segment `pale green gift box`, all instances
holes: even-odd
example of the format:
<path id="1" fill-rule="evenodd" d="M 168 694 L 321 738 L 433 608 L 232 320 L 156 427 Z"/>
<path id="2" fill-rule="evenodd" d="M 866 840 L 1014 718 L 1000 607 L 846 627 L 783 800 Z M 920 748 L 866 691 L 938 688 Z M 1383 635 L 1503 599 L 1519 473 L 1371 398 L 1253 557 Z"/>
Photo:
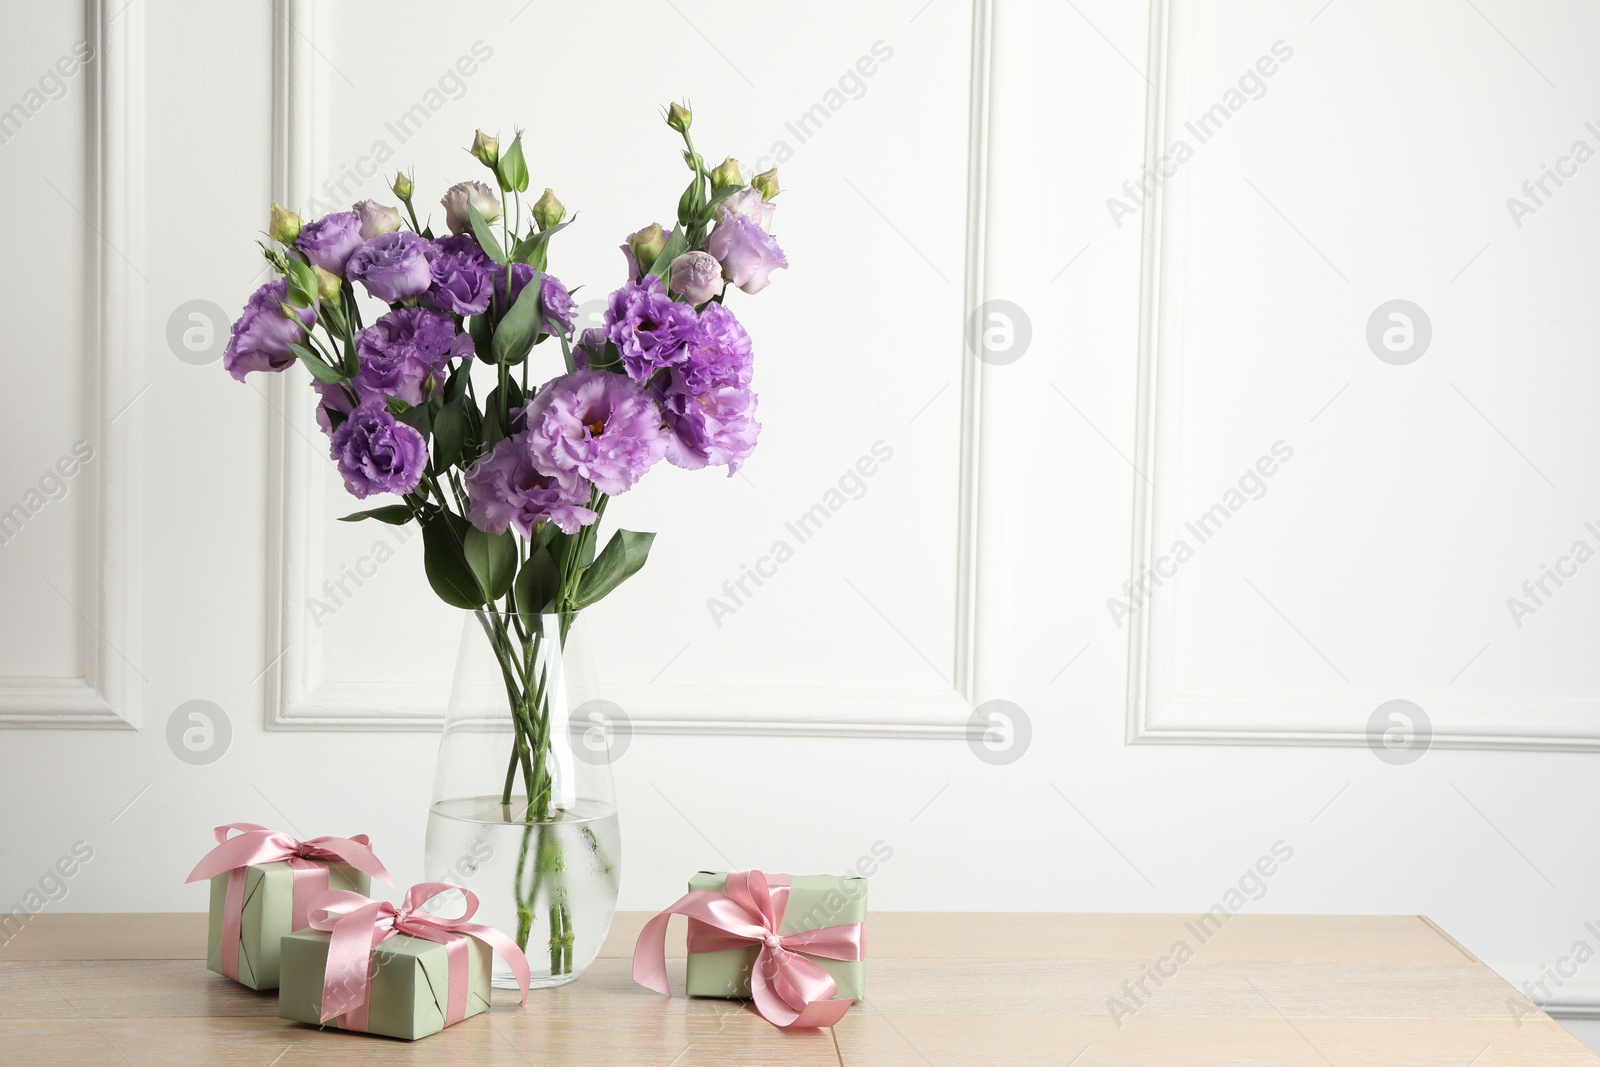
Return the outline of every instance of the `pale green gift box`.
<path id="1" fill-rule="evenodd" d="M 867 879 L 853 876 L 814 875 L 792 877 L 779 931 L 780 936 L 829 926 L 863 923 L 867 913 Z M 687 994 L 693 996 L 748 999 L 751 995 L 750 975 L 759 951 L 757 944 L 744 947 L 708 952 L 691 952 L 687 955 L 685 986 Z M 836 960 L 801 953 L 828 973 L 839 987 L 835 998 L 863 999 L 864 993 L 865 962 Z M 689 891 L 705 890 L 722 893 L 725 885 L 726 873 L 701 871 L 689 881 Z M 690 944 L 692 949 L 696 920 L 690 919 Z"/>
<path id="2" fill-rule="evenodd" d="M 410 1040 L 423 1038 L 444 1030 L 449 993 L 447 950 L 445 944 L 398 933 L 377 946 L 371 954 L 367 1033 Z M 337 1022 L 321 1023 L 321 1009 L 330 933 L 307 928 L 284 937 L 281 941 L 279 1018 L 333 1027 Z M 489 1009 L 491 953 L 479 939 L 466 937 L 469 953 L 466 1019 Z"/>
<path id="3" fill-rule="evenodd" d="M 245 872 L 246 884 L 241 923 L 238 982 L 256 990 L 278 989 L 280 977 L 279 940 L 291 932 L 292 912 L 293 870 L 287 861 L 278 861 L 249 866 Z M 221 975 L 221 940 L 229 874 L 224 873 L 211 878 L 207 962 L 208 969 Z M 370 892 L 370 877 L 342 862 L 325 863 L 328 869 L 329 889 L 354 891 L 365 896 Z"/>

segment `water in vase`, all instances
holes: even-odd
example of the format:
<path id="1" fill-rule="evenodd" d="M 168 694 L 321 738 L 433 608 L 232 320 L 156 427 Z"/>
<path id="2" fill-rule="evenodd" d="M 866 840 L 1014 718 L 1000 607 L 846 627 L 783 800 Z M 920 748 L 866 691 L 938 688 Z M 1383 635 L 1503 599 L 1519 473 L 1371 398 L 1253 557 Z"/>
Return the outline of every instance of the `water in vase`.
<path id="1" fill-rule="evenodd" d="M 526 802 L 518 795 L 505 807 L 498 796 L 437 800 L 430 810 L 426 835 L 426 874 L 431 879 L 455 882 L 471 890 L 481 902 L 473 921 L 492 926 L 524 944 L 535 987 L 560 985 L 572 980 L 592 962 L 604 941 L 614 912 L 620 878 L 621 837 L 615 806 L 581 799 L 566 803 L 549 823 L 530 824 L 519 820 Z M 510 969 L 496 956 L 493 984 L 498 988 L 515 988 Z M 460 900 L 441 897 L 439 911 L 459 915 Z"/>

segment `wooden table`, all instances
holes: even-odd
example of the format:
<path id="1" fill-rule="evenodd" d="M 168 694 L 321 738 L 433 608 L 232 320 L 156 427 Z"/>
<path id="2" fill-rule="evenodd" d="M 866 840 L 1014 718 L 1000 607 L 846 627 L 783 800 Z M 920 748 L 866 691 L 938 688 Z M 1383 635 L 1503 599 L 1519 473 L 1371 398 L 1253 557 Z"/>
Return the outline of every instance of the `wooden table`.
<path id="1" fill-rule="evenodd" d="M 500 993 L 493 1010 L 420 1042 L 407 1043 L 303 1026 L 276 1018 L 276 997 L 235 986 L 203 968 L 205 917 L 191 914 L 39 915 L 0 951 L 0 1063 L 10 1067 L 65 1064 L 194 1065 L 425 1064 L 570 1065 L 854 1065 L 923 1067 L 1266 1064 L 1341 1067 L 1348 1064 L 1471 1067 L 1600 1064 L 1595 1055 L 1427 920 L 1419 917 L 1235 916 L 1202 945 L 1184 916 L 1141 915 L 884 913 L 869 919 L 868 999 L 831 1031 L 781 1032 L 737 1002 L 660 997 L 631 983 L 628 958 L 644 914 L 623 913 L 597 962 L 578 983 L 532 995 L 525 1010 Z M 1173 946 L 1181 939 L 1195 951 L 1192 960 L 1171 963 Z M 1107 1003 L 1115 996 L 1133 1011 L 1114 1021 Z M 681 990 L 682 959 L 669 963 L 669 976 Z M 678 920 L 669 941 L 683 942 Z M 1146 966 L 1172 977 L 1147 978 Z"/>

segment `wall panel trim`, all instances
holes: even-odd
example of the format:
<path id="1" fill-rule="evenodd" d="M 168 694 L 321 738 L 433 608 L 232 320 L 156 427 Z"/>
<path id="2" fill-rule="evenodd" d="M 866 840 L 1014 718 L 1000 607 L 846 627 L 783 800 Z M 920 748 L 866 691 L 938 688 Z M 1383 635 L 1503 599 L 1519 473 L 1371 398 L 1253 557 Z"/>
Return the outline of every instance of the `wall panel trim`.
<path id="1" fill-rule="evenodd" d="M 955 570 L 956 629 L 953 684 L 949 689 L 851 689 L 650 685 L 617 688 L 636 732 L 733 735 L 926 737 L 964 740 L 981 681 L 988 688 L 998 642 L 994 626 L 978 626 L 979 607 L 995 602 L 987 589 L 981 500 L 988 466 L 981 407 L 982 367 L 966 354 L 964 337 L 949 338 L 963 354 L 957 555 Z M 318 526 L 327 520 L 313 487 L 326 458 L 306 442 L 321 439 L 311 413 L 276 379 L 271 396 L 283 417 L 272 419 L 270 499 L 275 569 L 269 576 L 269 639 L 265 718 L 268 729 L 437 730 L 448 695 L 448 686 L 419 687 L 320 679 L 321 652 L 303 606 L 322 563 Z M 318 160 L 326 156 L 325 88 L 317 53 L 326 33 L 325 0 L 287 0 L 275 17 L 274 191 L 284 203 L 300 203 L 313 190 Z M 990 28 L 993 0 L 974 0 L 972 8 L 970 106 L 963 322 L 986 297 L 984 272 L 987 146 L 989 135 Z"/>

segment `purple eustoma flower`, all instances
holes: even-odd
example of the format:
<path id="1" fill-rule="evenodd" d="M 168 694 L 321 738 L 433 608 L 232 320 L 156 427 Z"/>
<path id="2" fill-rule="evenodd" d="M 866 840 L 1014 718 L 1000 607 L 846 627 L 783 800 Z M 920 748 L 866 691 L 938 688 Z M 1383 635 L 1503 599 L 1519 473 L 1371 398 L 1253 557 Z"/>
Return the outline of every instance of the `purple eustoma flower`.
<path id="1" fill-rule="evenodd" d="M 750 215 L 729 212 L 724 216 L 707 238 L 705 249 L 721 263 L 724 278 L 744 292 L 754 294 L 765 288 L 774 269 L 788 267 L 787 259 L 773 237 Z"/>
<path id="2" fill-rule="evenodd" d="M 614 496 L 627 490 L 664 455 L 668 444 L 656 404 L 642 387 L 618 374 L 581 369 L 548 382 L 526 407 L 528 449 L 537 469 L 555 478 L 575 474 L 594 483 L 603 492 Z"/>
<path id="3" fill-rule="evenodd" d="M 728 467 L 730 476 L 738 471 L 755 447 L 761 425 L 754 420 L 756 398 L 749 388 L 753 364 L 751 339 L 731 311 L 721 304 L 711 303 L 701 312 L 694 336 L 687 342 L 685 358 L 650 388 L 660 404 L 670 438 L 666 458 L 674 465 L 690 470 L 711 465 Z"/>
<path id="4" fill-rule="evenodd" d="M 454 324 L 447 313 L 427 308 L 401 308 L 389 312 L 356 335 L 355 340 L 361 368 L 355 380 L 357 389 L 364 396 L 398 397 L 415 406 L 425 402 L 428 391 L 424 386 L 431 376 L 439 383 L 457 337 Z"/>
<path id="5" fill-rule="evenodd" d="M 590 499 L 590 483 L 572 473 L 556 476 L 541 473 L 534 465 L 525 433 L 500 440 L 488 455 L 478 460 L 464 478 L 469 500 L 468 518 L 475 527 L 488 533 L 501 533 L 513 526 L 525 539 L 533 539 L 535 527 L 548 519 L 569 535 L 597 520 L 597 513 L 586 506 Z"/>
<path id="6" fill-rule="evenodd" d="M 429 248 L 427 255 L 432 281 L 426 299 L 435 307 L 461 315 L 480 314 L 488 309 L 493 291 L 493 276 L 503 270 L 479 247 L 473 236 L 463 234 L 435 240 Z"/>
<path id="7" fill-rule="evenodd" d="M 751 339 L 731 310 L 721 303 L 710 303 L 699 315 L 696 329 L 686 345 L 685 358 L 678 366 L 684 388 L 696 395 L 727 386 L 747 388 L 751 381 L 753 357 Z"/>
<path id="8" fill-rule="evenodd" d="M 607 339 L 605 329 L 600 327 L 592 327 L 584 330 L 572 349 L 576 367 L 587 368 L 603 361 Z"/>
<path id="9" fill-rule="evenodd" d="M 427 256 L 428 240 L 410 231 L 400 231 L 379 236 L 365 243 L 351 256 L 347 265 L 347 275 L 350 280 L 360 282 L 373 297 L 386 303 L 393 304 L 426 291 L 433 282 Z"/>
<path id="10" fill-rule="evenodd" d="M 551 329 L 551 323 L 559 328 L 559 334 L 570 334 L 574 325 L 573 316 L 576 306 L 568 290 L 559 279 L 546 273 L 542 279 L 540 293 L 544 326 L 542 332 L 555 336 L 558 331 Z"/>
<path id="11" fill-rule="evenodd" d="M 684 344 L 693 335 L 696 325 L 695 311 L 687 305 L 673 300 L 658 277 L 647 276 L 639 281 L 628 283 L 611 294 L 605 317 L 607 336 L 617 348 L 622 362 L 629 375 L 637 381 L 647 381 L 656 370 L 678 363 L 684 357 Z"/>
<path id="12" fill-rule="evenodd" d="M 386 408 L 382 400 L 374 398 L 361 403 L 331 435 L 331 454 L 337 464 L 347 490 L 356 497 L 363 498 L 379 493 L 408 494 L 420 483 L 428 459 L 426 441 L 417 430 L 396 420 Z"/>
<path id="13" fill-rule="evenodd" d="M 285 316 L 282 306 L 287 294 L 287 280 L 279 278 L 260 287 L 249 299 L 239 318 L 232 324 L 231 337 L 224 354 L 224 367 L 236 380 L 244 381 L 247 373 L 254 371 L 280 372 L 295 362 L 296 358 L 289 345 L 305 341 L 306 332 L 316 324 L 316 309 L 309 307 L 295 310 L 298 320 Z"/>
<path id="14" fill-rule="evenodd" d="M 698 469 L 708 466 L 726 466 L 730 477 L 736 473 L 754 450 L 761 427 L 755 419 L 756 396 L 746 388 L 722 386 L 697 394 L 684 387 L 680 368 L 673 368 L 669 382 L 659 393 L 669 435 L 666 457 L 673 465 L 686 469 Z"/>
<path id="15" fill-rule="evenodd" d="M 343 276 L 349 259 L 365 242 L 362 232 L 362 221 L 356 211 L 334 213 L 304 225 L 295 241 L 295 245 L 311 263 L 335 275 Z"/>

